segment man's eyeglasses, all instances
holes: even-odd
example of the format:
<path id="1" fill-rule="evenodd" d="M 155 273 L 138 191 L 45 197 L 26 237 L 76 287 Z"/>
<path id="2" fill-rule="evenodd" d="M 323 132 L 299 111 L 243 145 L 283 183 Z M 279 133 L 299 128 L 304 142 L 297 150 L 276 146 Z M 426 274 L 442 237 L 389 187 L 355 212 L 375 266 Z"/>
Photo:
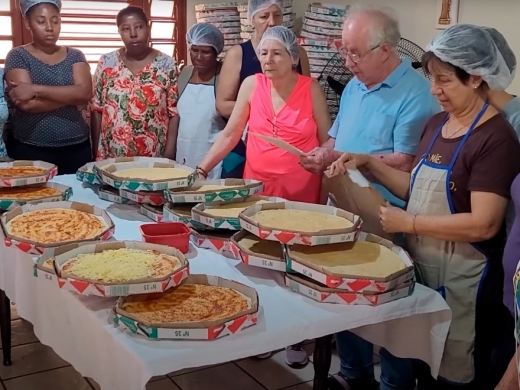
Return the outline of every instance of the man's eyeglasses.
<path id="1" fill-rule="evenodd" d="M 361 62 L 371 51 L 378 49 L 381 45 L 376 46 L 369 49 L 362 55 L 357 55 L 359 54 L 349 52 L 346 48 L 342 47 L 339 50 L 340 55 L 346 60 L 349 59 L 355 64 L 357 64 Z"/>

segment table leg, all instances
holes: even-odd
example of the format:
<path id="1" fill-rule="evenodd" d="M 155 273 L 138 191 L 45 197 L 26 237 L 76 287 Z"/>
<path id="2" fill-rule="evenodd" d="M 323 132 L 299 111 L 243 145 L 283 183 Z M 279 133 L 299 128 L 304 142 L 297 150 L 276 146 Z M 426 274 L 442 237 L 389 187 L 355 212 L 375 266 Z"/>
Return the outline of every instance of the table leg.
<path id="1" fill-rule="evenodd" d="M 11 304 L 9 299 L 3 290 L 0 290 L 0 332 L 2 344 L 3 352 L 3 366 L 12 366 L 11 353 Z"/>
<path id="2" fill-rule="evenodd" d="M 331 364 L 332 351 L 331 344 L 333 335 L 329 335 L 315 339 L 315 346 L 313 359 L 313 363 L 315 372 L 314 379 L 313 390 L 328 390 L 327 381 Z"/>

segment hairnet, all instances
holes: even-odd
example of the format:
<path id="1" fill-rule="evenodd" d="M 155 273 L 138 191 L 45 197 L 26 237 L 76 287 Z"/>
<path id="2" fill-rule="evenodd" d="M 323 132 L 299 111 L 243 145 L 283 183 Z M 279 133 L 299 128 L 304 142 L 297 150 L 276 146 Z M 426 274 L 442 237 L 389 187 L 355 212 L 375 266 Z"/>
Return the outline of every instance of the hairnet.
<path id="1" fill-rule="evenodd" d="M 224 39 L 223 35 L 219 29 L 213 25 L 208 23 L 199 23 L 192 26 L 188 31 L 186 37 L 187 44 L 190 46 L 194 45 L 207 46 L 213 47 L 216 51 L 218 56 L 223 50 L 224 46 Z"/>
<path id="2" fill-rule="evenodd" d="M 257 13 L 265 10 L 271 6 L 274 5 L 278 6 L 282 11 L 283 9 L 283 0 L 248 0 L 248 11 L 249 17 L 252 21 L 253 16 Z"/>
<path id="3" fill-rule="evenodd" d="M 503 56 L 490 34 L 484 28 L 469 24 L 459 24 L 448 28 L 434 38 L 427 48 L 427 50 L 432 52 L 441 60 L 459 68 L 471 75 L 480 76 L 488 84 L 491 89 L 500 91 L 505 89 L 511 84 L 513 77 Z"/>
<path id="4" fill-rule="evenodd" d="M 300 49 L 297 40 L 297 38 L 293 31 L 286 27 L 282 26 L 276 26 L 266 30 L 257 48 L 258 54 L 262 48 L 263 44 L 268 40 L 274 40 L 279 42 L 284 45 L 291 57 L 293 65 L 297 65 L 300 59 Z"/>
<path id="5" fill-rule="evenodd" d="M 55 5 L 61 12 L 61 10 L 62 5 L 61 0 L 19 0 L 19 4 L 21 12 L 25 16 L 30 8 L 31 8 L 42 3 L 47 3 Z"/>
<path id="6" fill-rule="evenodd" d="M 497 30 L 493 28 L 489 27 L 483 27 L 490 35 L 498 49 L 502 55 L 507 65 L 512 76 L 514 77 L 516 69 L 517 64 L 516 57 L 514 53 L 507 42 L 504 36 Z"/>

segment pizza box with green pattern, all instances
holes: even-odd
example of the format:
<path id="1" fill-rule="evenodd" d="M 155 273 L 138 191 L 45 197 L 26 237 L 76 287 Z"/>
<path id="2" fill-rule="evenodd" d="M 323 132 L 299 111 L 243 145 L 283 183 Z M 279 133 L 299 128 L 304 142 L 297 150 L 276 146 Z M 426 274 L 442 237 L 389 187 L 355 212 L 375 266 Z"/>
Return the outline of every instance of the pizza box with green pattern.
<path id="1" fill-rule="evenodd" d="M 193 204 L 178 204 L 168 203 L 163 206 L 163 216 L 165 221 L 172 222 L 179 222 L 187 224 L 190 227 L 199 230 L 206 230 L 210 228 L 193 220 L 191 211 L 193 207 Z"/>
<path id="2" fill-rule="evenodd" d="M 56 165 L 42 161 L 34 160 L 36 161 L 28 160 L 17 160 L 9 162 L 0 162 L 0 187 L 14 187 L 25 186 L 35 184 L 42 184 L 50 181 L 57 175 L 58 171 Z M 7 170 L 11 168 L 21 168 L 24 167 L 28 167 L 41 169 L 44 172 L 36 172 L 28 175 L 16 176 L 12 174 L 7 176 L 2 176 L 1 171 L 5 169 Z"/>
<path id="3" fill-rule="evenodd" d="M 233 179 L 197 181 L 189 188 L 165 191 L 165 197 L 172 203 L 198 203 L 225 202 L 238 199 L 243 199 L 256 194 L 263 190 L 263 183 L 255 180 Z M 214 189 L 200 190 L 204 186 L 225 186 L 228 188 L 218 189 Z"/>
<path id="4" fill-rule="evenodd" d="M 94 162 L 90 162 L 79 168 L 77 172 L 76 173 L 76 177 L 79 181 L 90 184 L 100 184 L 100 182 L 94 171 Z"/>
<path id="5" fill-rule="evenodd" d="M 8 194 L 4 195 L 2 193 L 12 189 L 8 188 L 0 188 L 0 210 L 9 211 L 16 207 L 25 205 L 26 204 L 34 204 L 46 202 L 68 201 L 73 193 L 72 188 L 58 183 L 47 182 L 47 183 L 36 185 L 22 187 L 18 187 L 20 190 L 30 188 L 53 188 L 59 190 L 61 194 L 40 197 L 40 198 L 31 199 L 23 198 L 23 195 L 10 198 Z"/>
<path id="6" fill-rule="evenodd" d="M 98 190 L 98 197 L 103 200 L 119 204 L 123 204 L 132 205 L 136 204 L 135 202 L 129 199 L 122 197 L 117 189 L 107 185 L 101 185 Z"/>
<path id="7" fill-rule="evenodd" d="M 149 218 L 155 222 L 160 223 L 164 222 L 168 222 L 164 217 L 164 215 L 163 206 L 155 206 L 147 204 L 142 204 L 140 208 L 140 213 L 145 216 Z"/>

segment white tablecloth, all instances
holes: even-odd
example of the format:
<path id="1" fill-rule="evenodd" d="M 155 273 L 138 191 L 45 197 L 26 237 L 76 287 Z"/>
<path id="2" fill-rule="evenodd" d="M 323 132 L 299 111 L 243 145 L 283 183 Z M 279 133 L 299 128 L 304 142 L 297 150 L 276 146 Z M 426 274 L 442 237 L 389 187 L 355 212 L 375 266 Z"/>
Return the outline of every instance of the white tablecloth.
<path id="1" fill-rule="evenodd" d="M 413 296 L 376 307 L 339 305 L 319 303 L 284 288 L 283 276 L 273 271 L 248 266 L 209 251 L 193 248 L 189 255 L 191 272 L 211 274 L 242 282 L 257 289 L 261 308 L 258 324 L 235 335 L 212 341 L 152 341 L 113 327 L 110 311 L 116 299 L 93 297 L 83 297 L 58 289 L 55 285 L 33 276 L 31 257 L 17 249 L 2 247 L 0 259 L 0 286 L 17 306 L 19 315 L 33 324 L 35 333 L 42 343 L 50 346 L 84 376 L 91 377 L 98 382 L 103 390 L 142 390 L 151 377 L 187 368 L 220 363 L 255 355 L 284 347 L 308 339 L 312 339 L 347 329 L 351 329 L 368 340 L 384 347 L 397 356 L 420 359 L 430 364 L 433 376 L 437 374 L 452 313 L 439 294 L 418 284 Z M 149 221 L 138 213 L 136 207 L 119 205 L 100 200 L 91 188 L 83 188 L 73 175 L 57 177 L 54 181 L 73 187 L 73 200 L 97 205 L 107 209 L 116 224 L 116 239 L 141 240 L 138 225 Z"/>

